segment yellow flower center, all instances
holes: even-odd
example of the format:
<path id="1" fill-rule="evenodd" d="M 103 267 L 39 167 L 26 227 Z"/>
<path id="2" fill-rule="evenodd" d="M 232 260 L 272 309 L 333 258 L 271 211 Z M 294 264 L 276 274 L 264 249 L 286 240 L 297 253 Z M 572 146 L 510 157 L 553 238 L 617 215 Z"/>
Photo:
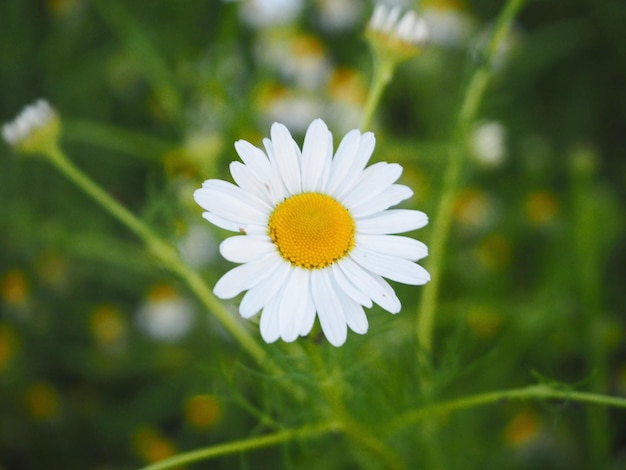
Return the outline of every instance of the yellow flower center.
<path id="1" fill-rule="evenodd" d="M 269 221 L 269 235 L 283 258 L 298 267 L 309 269 L 317 269 L 326 267 L 348 254 L 354 246 L 355 226 L 353 218 L 345 207 L 328 195 L 312 192 L 295 195 L 278 204 L 271 215 Z"/>

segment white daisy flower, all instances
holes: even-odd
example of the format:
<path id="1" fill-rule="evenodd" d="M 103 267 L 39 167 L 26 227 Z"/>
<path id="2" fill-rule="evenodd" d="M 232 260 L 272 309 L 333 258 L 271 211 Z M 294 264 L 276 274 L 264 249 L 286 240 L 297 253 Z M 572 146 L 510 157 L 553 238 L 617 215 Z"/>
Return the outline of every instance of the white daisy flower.
<path id="1" fill-rule="evenodd" d="M 28 153 L 36 152 L 44 150 L 55 144 L 58 137 L 60 124 L 57 113 L 47 101 L 43 99 L 39 99 L 34 103 L 25 107 L 17 117 L 12 122 L 5 124 L 2 128 L 2 136 L 7 143 L 16 149 Z"/>
<path id="2" fill-rule="evenodd" d="M 506 154 L 506 129 L 500 122 L 494 121 L 485 121 L 477 123 L 470 136 L 470 145 L 471 153 L 479 163 L 485 166 L 495 167 L 501 164 L 505 158 Z"/>
<path id="3" fill-rule="evenodd" d="M 190 300 L 182 296 L 173 288 L 165 284 L 161 284 L 154 287 L 150 290 L 145 300 L 137 311 L 137 324 L 147 334 L 155 339 L 167 342 L 174 342 L 180 340 L 188 333 L 192 326 L 194 318 L 194 308 Z"/>
<path id="4" fill-rule="evenodd" d="M 409 10 L 401 16 L 401 9 L 398 5 L 390 8 L 383 4 L 377 3 L 369 23 L 369 28 L 375 32 L 389 37 L 390 40 L 399 41 L 414 46 L 422 46 L 428 37 L 428 29 L 425 21 L 413 11 Z"/>
<path id="5" fill-rule="evenodd" d="M 269 343 L 280 339 L 290 342 L 310 332 L 317 316 L 324 334 L 331 344 L 338 347 L 346 341 L 348 327 L 359 335 L 367 332 L 368 322 L 363 307 L 371 308 L 374 302 L 391 313 L 398 313 L 402 307 L 393 289 L 382 277 L 410 285 L 423 285 L 430 280 L 429 272 L 414 262 L 428 255 L 424 243 L 403 236 L 391 235 L 421 228 L 427 224 L 427 216 L 421 211 L 388 208 L 412 196 L 411 188 L 395 183 L 403 171 L 400 165 L 381 162 L 365 168 L 373 152 L 376 140 L 371 132 L 361 133 L 356 129 L 346 133 L 333 157 L 332 135 L 322 119 L 316 119 L 308 126 L 302 151 L 283 124 L 274 123 L 271 128 L 271 139 L 264 139 L 265 152 L 242 139 L 234 144 L 242 162 L 231 162 L 230 171 L 236 185 L 220 180 L 207 180 L 194 194 L 195 201 L 207 211 L 202 216 L 217 226 L 240 234 L 221 242 L 220 253 L 230 261 L 243 264 L 229 271 L 217 283 L 213 291 L 219 298 L 230 299 L 245 291 L 239 307 L 242 317 L 249 318 L 261 311 L 260 329 L 263 339 Z"/>

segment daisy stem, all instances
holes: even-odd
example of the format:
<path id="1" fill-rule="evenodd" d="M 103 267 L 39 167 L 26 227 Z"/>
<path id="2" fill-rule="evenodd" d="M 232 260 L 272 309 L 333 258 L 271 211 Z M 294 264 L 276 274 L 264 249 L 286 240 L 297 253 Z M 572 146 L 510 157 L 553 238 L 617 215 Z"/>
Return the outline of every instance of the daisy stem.
<path id="1" fill-rule="evenodd" d="M 365 450 L 373 457 L 378 459 L 385 469 L 401 469 L 405 467 L 402 461 L 379 437 L 378 433 L 373 433 L 365 426 L 352 417 L 346 406 L 343 394 L 344 385 L 342 371 L 338 370 L 329 370 L 326 365 L 327 361 L 322 358 L 318 347 L 310 344 L 307 349 L 313 368 L 318 376 L 318 381 L 320 385 L 321 393 L 325 398 L 331 415 L 339 421 L 341 429 L 348 439 Z"/>
<path id="2" fill-rule="evenodd" d="M 525 0 L 508 0 L 497 20 L 492 37 L 484 52 L 481 62 L 470 78 L 465 89 L 453 133 L 447 164 L 444 175 L 442 191 L 435 214 L 429 247 L 428 268 L 432 280 L 424 287 L 418 310 L 417 325 L 417 338 L 419 350 L 419 360 L 423 374 L 430 369 L 433 337 L 434 323 L 445 250 L 451 226 L 455 199 L 459 184 L 463 161 L 465 157 L 465 144 L 469 130 L 476 117 L 483 97 L 493 73 L 491 65 L 501 43 Z"/>
<path id="3" fill-rule="evenodd" d="M 179 454 L 175 456 L 142 468 L 141 470 L 163 470 L 197 462 L 268 447 L 291 441 L 298 439 L 308 439 L 317 437 L 322 435 L 339 431 L 341 428 L 338 422 L 332 421 L 315 425 L 304 426 L 300 428 L 283 430 L 275 433 L 208 447 L 184 453 Z"/>
<path id="4" fill-rule="evenodd" d="M 580 149 L 572 157 L 571 170 L 574 244 L 577 256 L 575 266 L 578 285 L 578 303 L 585 314 L 581 325 L 586 333 L 587 349 L 585 356 L 589 373 L 590 389 L 597 393 L 607 391 L 610 382 L 608 367 L 609 348 L 606 339 L 607 320 L 604 316 L 604 300 L 602 294 L 602 273 L 603 269 L 602 248 L 604 244 L 602 240 L 603 221 L 601 217 L 602 207 L 594 180 L 596 168 L 595 156 L 590 149 Z M 605 409 L 588 409 L 587 414 L 587 427 L 589 438 L 589 461 L 599 468 L 609 468 L 609 449 L 610 437 L 608 415 Z"/>
<path id="5" fill-rule="evenodd" d="M 79 142 L 97 146 L 122 153 L 142 160 L 154 162 L 158 158 L 175 147 L 173 143 L 134 131 L 130 131 L 124 128 L 87 120 L 70 120 L 64 119 L 64 134 L 67 141 Z"/>
<path id="6" fill-rule="evenodd" d="M 370 128 L 375 110 L 377 108 L 385 88 L 392 78 L 396 62 L 387 58 L 376 55 L 374 70 L 373 82 L 370 89 L 360 124 L 360 130 L 364 131 Z"/>
<path id="7" fill-rule="evenodd" d="M 409 412 L 401 416 L 393 423 L 389 427 L 390 434 L 397 432 L 403 428 L 413 425 L 433 415 L 440 415 L 485 405 L 514 399 L 519 400 L 540 400 L 553 399 L 603 406 L 607 406 L 626 409 L 626 398 L 609 396 L 602 394 L 575 391 L 564 389 L 559 389 L 552 385 L 545 383 L 509 390 L 494 391 L 455 399 L 422 407 Z"/>
<path id="8" fill-rule="evenodd" d="M 274 373 L 279 371 L 278 366 L 271 362 L 266 353 L 235 319 L 232 315 L 213 294 L 198 273 L 188 267 L 181 259 L 176 249 L 168 242 L 157 235 L 145 224 L 114 199 L 72 163 L 57 145 L 46 150 L 48 156 L 57 169 L 144 242 L 147 248 L 164 266 L 182 279 L 208 310 L 212 312 L 217 319 L 222 325 L 257 362 L 268 371 Z"/>

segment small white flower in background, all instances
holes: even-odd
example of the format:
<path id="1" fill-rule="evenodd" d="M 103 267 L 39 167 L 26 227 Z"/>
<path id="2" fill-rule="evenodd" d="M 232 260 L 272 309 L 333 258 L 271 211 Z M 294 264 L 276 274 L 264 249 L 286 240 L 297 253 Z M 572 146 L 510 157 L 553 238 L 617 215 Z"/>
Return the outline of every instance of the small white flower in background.
<path id="1" fill-rule="evenodd" d="M 297 90 L 286 89 L 281 91 L 274 96 L 267 96 L 260 107 L 263 123 L 268 125 L 274 122 L 278 121 L 282 122 L 297 133 L 304 133 L 311 121 L 322 113 L 325 107 L 325 103 L 316 95 Z"/>
<path id="2" fill-rule="evenodd" d="M 192 303 L 186 298 L 181 296 L 175 289 L 168 285 L 162 284 L 154 287 L 150 290 L 144 302 L 139 308 L 137 312 L 137 322 L 139 327 L 147 334 L 155 339 L 168 342 L 177 341 L 187 334 L 192 324 L 194 316 L 194 311 Z"/>
<path id="3" fill-rule="evenodd" d="M 498 41 L 497 47 L 493 56 L 490 64 L 495 71 L 501 71 L 507 66 L 523 38 L 523 33 L 520 27 L 514 23 L 508 30 L 505 36 Z M 495 27 L 493 23 L 485 26 L 476 34 L 471 47 L 471 51 L 474 55 L 483 54 L 489 43 L 493 35 Z"/>
<path id="4" fill-rule="evenodd" d="M 2 135 L 5 141 L 17 150 L 27 153 L 31 153 L 40 152 L 48 149 L 50 145 L 55 145 L 57 141 L 60 128 L 60 124 L 58 116 L 56 112 L 45 99 L 38 99 L 35 103 L 25 107 L 19 115 L 11 122 L 4 125 L 2 129 Z"/>
<path id="5" fill-rule="evenodd" d="M 254 45 L 257 59 L 266 67 L 276 70 L 283 80 L 289 84 L 309 90 L 319 89 L 326 83 L 331 72 L 331 63 L 322 42 L 315 36 L 304 34 L 295 34 L 281 30 L 269 30 L 260 35 Z"/>
<path id="6" fill-rule="evenodd" d="M 329 31 L 342 31 L 350 29 L 358 22 L 362 15 L 364 4 L 361 0 L 318 0 L 316 14 L 318 22 L 322 29 Z"/>
<path id="7" fill-rule="evenodd" d="M 494 121 L 477 122 L 470 137 L 470 141 L 471 153 L 479 163 L 485 166 L 494 167 L 499 165 L 503 162 L 506 155 L 506 129 L 500 122 Z"/>
<path id="8" fill-rule="evenodd" d="M 264 139 L 265 152 L 242 139 L 234 144 L 242 162 L 231 162 L 230 171 L 236 185 L 220 180 L 207 180 L 194 194 L 194 200 L 207 211 L 202 217 L 221 228 L 239 233 L 221 243 L 219 252 L 230 261 L 242 264 L 226 273 L 216 284 L 214 291 L 219 298 L 230 299 L 245 291 L 239 307 L 242 317 L 249 318 L 261 311 L 260 332 L 267 343 L 280 339 L 290 342 L 311 332 L 317 315 L 325 336 L 332 345 L 339 346 L 345 342 L 348 328 L 359 334 L 367 333 L 368 323 L 363 307 L 371 308 L 374 302 L 391 313 L 398 313 L 402 307 L 393 289 L 382 277 L 406 284 L 421 285 L 429 281 L 430 275 L 416 261 L 427 256 L 427 248 L 423 243 L 404 236 L 391 235 L 421 228 L 427 224 L 427 216 L 421 211 L 389 208 L 412 196 L 412 189 L 395 183 L 402 173 L 401 165 L 378 162 L 366 168 L 375 146 L 374 134 L 353 129 L 346 134 L 333 157 L 333 137 L 323 120 L 317 118 L 309 126 L 301 150 L 284 125 L 275 122 L 271 128 L 271 139 Z"/>
<path id="9" fill-rule="evenodd" d="M 411 10 L 405 13 L 401 16 L 402 9 L 398 6 L 390 8 L 383 4 L 377 3 L 368 26 L 372 32 L 386 36 L 389 41 L 395 41 L 412 46 L 422 46 L 428 38 L 428 31 L 427 26 L 424 20 Z"/>
<path id="10" fill-rule="evenodd" d="M 448 47 L 465 47 L 470 39 L 475 29 L 475 21 L 465 12 L 454 5 L 448 5 L 447 2 L 439 2 L 441 5 L 436 2 L 431 2 L 423 7 L 422 14 L 427 25 L 429 33 L 429 41 L 433 44 Z"/>
<path id="11" fill-rule="evenodd" d="M 239 10 L 242 21 L 252 27 L 260 29 L 289 24 L 295 21 L 298 17 L 304 6 L 303 0 L 243 0 Z"/>
<path id="12" fill-rule="evenodd" d="M 430 41 L 434 44 L 446 47 L 466 47 L 470 40 L 476 29 L 476 21 L 467 11 L 461 2 L 454 0 L 425 0 L 422 4 L 422 15 L 428 26 L 430 34 Z"/>
<path id="13" fill-rule="evenodd" d="M 345 133 L 354 128 L 358 127 L 362 117 L 368 94 L 368 88 L 365 77 L 357 71 L 349 68 L 336 68 L 328 83 L 328 90 L 329 100 L 325 114 L 328 118 L 333 128 L 342 133 Z"/>
<path id="14" fill-rule="evenodd" d="M 217 244 L 211 233 L 196 223 L 189 226 L 183 236 L 177 241 L 177 247 L 184 262 L 190 266 L 197 268 L 205 266 L 215 258 L 217 253 Z"/>

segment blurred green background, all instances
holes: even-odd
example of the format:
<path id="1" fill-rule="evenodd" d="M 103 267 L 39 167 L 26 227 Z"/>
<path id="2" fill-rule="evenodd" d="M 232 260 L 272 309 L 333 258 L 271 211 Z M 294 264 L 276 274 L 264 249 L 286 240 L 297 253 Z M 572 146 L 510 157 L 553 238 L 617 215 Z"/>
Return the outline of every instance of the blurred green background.
<path id="1" fill-rule="evenodd" d="M 435 389 L 441 399 L 549 380 L 610 395 L 626 396 L 624 200 L 626 181 L 626 3 L 622 0 L 529 0 L 494 65 L 496 71 L 467 148 L 468 155 L 446 259 L 437 326 Z M 275 119 L 286 123 L 298 137 L 313 117 L 323 117 L 335 133 L 335 146 L 344 132 L 357 126 L 371 71 L 371 56 L 361 36 L 373 4 L 359 1 L 270 2 L 269 15 L 258 1 L 223 2 L 204 0 L 3 0 L 0 4 L 0 121 L 9 122 L 25 105 L 40 97 L 48 99 L 63 117 L 63 147 L 80 168 L 159 233 L 174 242 L 211 286 L 230 266 L 216 252 L 225 234 L 202 220 L 191 194 L 207 177 L 228 179 L 227 164 L 237 158 L 231 143 L 242 138 L 258 144 Z M 132 469 L 180 452 L 312 421 L 316 415 L 315 398 L 298 403 L 277 390 L 276 378 L 264 376 L 179 282 L 154 263 L 137 239 L 42 160 L 17 155 L 3 144 L 0 159 L 0 469 Z M 447 416 L 440 428 L 441 450 L 413 427 L 388 440 L 410 468 L 509 469 L 626 469 L 626 414 L 564 402 L 509 402 Z M 419 57 L 401 66 L 384 96 L 374 124 L 378 144 L 374 160 L 398 161 L 406 168 L 402 180 L 417 193 L 409 204 L 434 216 L 448 142 L 462 90 L 502 2 L 434 0 L 419 5 L 431 24 L 432 43 Z M 404 308 L 396 318 L 376 309 L 370 313 L 370 333 L 362 337 L 352 334 L 340 351 L 320 342 L 321 353 L 351 384 L 350 409 L 373 429 L 424 400 L 415 377 L 413 332 L 419 289 L 395 286 Z M 347 440 L 331 436 L 219 459 L 193 468 L 379 468 Z M 287 350 L 276 344 L 267 349 L 295 374 L 287 379 L 308 384 L 312 377 L 298 377 Z M 416 235 L 428 243 L 429 228 Z"/>

